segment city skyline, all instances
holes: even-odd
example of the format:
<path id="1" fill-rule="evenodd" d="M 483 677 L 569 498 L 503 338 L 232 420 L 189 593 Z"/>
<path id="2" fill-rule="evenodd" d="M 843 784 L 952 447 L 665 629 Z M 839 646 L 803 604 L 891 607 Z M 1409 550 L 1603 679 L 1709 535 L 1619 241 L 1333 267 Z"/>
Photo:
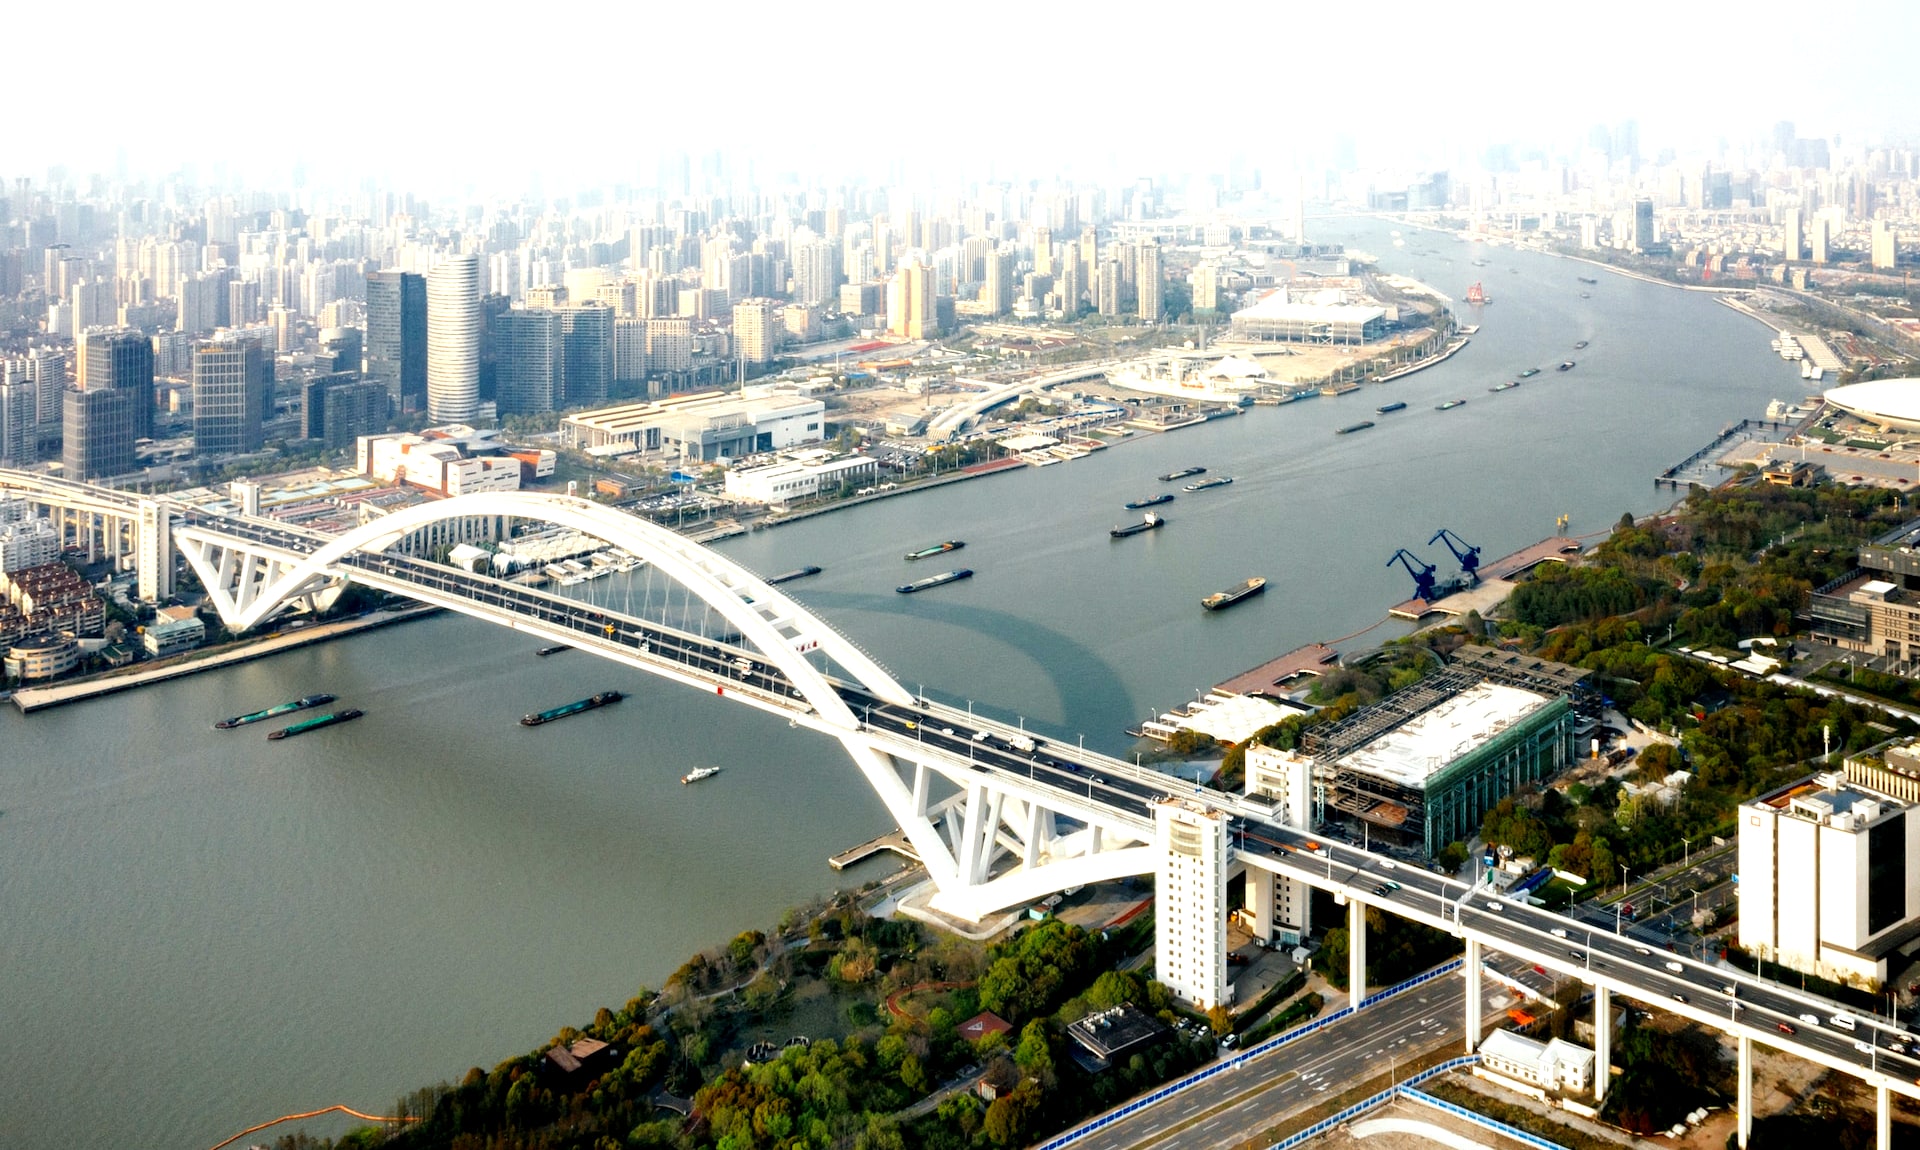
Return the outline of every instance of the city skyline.
<path id="1" fill-rule="evenodd" d="M 69 55 L 25 52 L 14 77 L 23 91 L 71 90 L 65 113 L 17 123 L 0 175 L 44 180 L 49 169 L 158 179 L 184 171 L 200 182 L 348 187 L 375 181 L 432 195 L 559 194 L 593 184 L 647 185 L 681 155 L 722 156 L 740 180 L 863 178 L 1085 178 L 1247 166 L 1268 171 L 1327 165 L 1345 156 L 1364 166 L 1441 166 L 1492 147 L 1577 148 L 1594 126 L 1637 120 L 1643 154 L 1761 138 L 1777 120 L 1795 120 L 1803 134 L 1866 141 L 1910 139 L 1920 79 L 1891 70 L 1863 78 L 1857 59 L 1790 55 L 1803 16 L 1780 4 L 1677 11 L 1642 2 L 1610 8 L 1605 23 L 1554 18 L 1509 0 L 1441 13 L 1397 4 L 1364 30 L 1339 11 L 1277 12 L 1242 3 L 1212 11 L 1166 47 L 1165 28 L 1131 13 L 1092 21 L 1069 11 L 971 5 L 964 17 L 904 27 L 878 4 L 857 4 L 831 21 L 798 21 L 766 8 L 719 37 L 692 13 L 649 13 L 644 25 L 613 5 L 592 5 L 544 44 L 570 75 L 600 78 L 550 99 L 527 99 L 512 74 L 529 68 L 524 44 L 477 22 L 442 25 L 432 13 L 349 4 L 324 21 L 268 16 L 225 0 L 210 0 L 168 24 L 109 17 L 89 34 L 92 60 L 118 74 L 155 59 L 197 59 L 223 34 L 266 43 L 329 74 L 325 103 L 234 100 L 227 68 L 193 68 L 168 80 L 175 107 L 223 107 L 221 121 L 146 130 L 127 122 L 128 86 L 96 83 L 73 89 Z M 813 119 L 787 112 L 811 76 L 882 89 L 888 70 L 918 58 L 932 79 L 918 100 L 821 104 Z M 1880 0 L 1831 5 L 1822 24 L 1853 36 L 1898 44 L 1920 31 L 1920 14 Z M 1134 100 L 1113 99 L 1118 67 L 1150 45 L 1165 55 Z M 64 27 L 47 8 L 21 15 L 20 42 L 59 43 Z M 207 149 L 214 133 L 247 139 L 245 149 Z M 699 112 L 673 111 L 674 96 L 693 100 Z M 600 51 L 569 51 L 574 37 Z M 529 153 L 502 144 L 537 140 Z"/>

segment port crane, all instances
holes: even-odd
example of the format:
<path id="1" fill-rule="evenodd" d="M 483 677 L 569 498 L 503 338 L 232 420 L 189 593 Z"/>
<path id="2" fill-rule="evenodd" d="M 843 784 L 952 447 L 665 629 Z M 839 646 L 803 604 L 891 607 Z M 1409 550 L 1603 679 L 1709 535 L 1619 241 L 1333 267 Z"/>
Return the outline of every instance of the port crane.
<path id="1" fill-rule="evenodd" d="M 1435 596 L 1435 567 L 1425 562 L 1402 547 L 1390 558 L 1386 566 L 1390 568 L 1397 562 L 1401 563 L 1415 582 L 1416 588 L 1415 598 L 1425 601 L 1431 601 Z"/>
<path id="2" fill-rule="evenodd" d="M 1480 562 L 1480 548 L 1469 544 L 1448 529 L 1443 527 L 1429 540 L 1429 545 L 1442 541 L 1454 555 L 1460 566 L 1462 574 L 1469 582 L 1477 584 L 1478 580 L 1477 570 Z"/>

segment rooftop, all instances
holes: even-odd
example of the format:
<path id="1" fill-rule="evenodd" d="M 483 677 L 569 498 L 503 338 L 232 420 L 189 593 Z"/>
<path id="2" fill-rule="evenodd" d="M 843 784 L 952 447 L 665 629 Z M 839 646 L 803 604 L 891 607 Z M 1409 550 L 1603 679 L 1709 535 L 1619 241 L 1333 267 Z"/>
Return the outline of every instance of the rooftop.
<path id="1" fill-rule="evenodd" d="M 1481 682 L 1340 759 L 1340 766 L 1379 776 L 1410 788 L 1421 790 L 1429 777 L 1487 742 L 1549 701 L 1542 696 L 1513 687 Z"/>

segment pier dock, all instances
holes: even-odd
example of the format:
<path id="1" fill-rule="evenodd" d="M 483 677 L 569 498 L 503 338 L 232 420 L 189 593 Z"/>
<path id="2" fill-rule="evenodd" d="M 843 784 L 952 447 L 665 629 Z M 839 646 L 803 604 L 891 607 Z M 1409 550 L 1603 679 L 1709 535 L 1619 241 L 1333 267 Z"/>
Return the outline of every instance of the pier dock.
<path id="1" fill-rule="evenodd" d="M 1510 595 L 1517 578 L 1543 562 L 1566 562 L 1584 550 L 1581 543 L 1569 537 L 1555 536 L 1483 565 L 1480 571 L 1480 581 L 1474 586 L 1434 600 L 1410 599 L 1389 608 L 1389 615 L 1414 621 L 1435 613 L 1458 617 L 1475 610 L 1484 615 Z"/>
<path id="2" fill-rule="evenodd" d="M 1234 695 L 1282 695 L 1298 687 L 1297 679 L 1304 675 L 1321 675 L 1338 657 L 1338 652 L 1325 644 L 1315 643 L 1296 649 L 1223 682 L 1215 688 L 1217 692 Z"/>
<path id="3" fill-rule="evenodd" d="M 903 831 L 894 830 L 832 856 L 827 860 L 834 870 L 843 870 L 883 851 L 892 851 L 915 865 L 923 862 Z"/>

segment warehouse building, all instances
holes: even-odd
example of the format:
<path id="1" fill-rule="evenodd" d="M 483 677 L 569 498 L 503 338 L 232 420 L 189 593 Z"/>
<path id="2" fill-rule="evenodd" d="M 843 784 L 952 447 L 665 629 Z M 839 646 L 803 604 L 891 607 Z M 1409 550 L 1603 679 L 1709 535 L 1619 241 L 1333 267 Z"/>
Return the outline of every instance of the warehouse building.
<path id="1" fill-rule="evenodd" d="M 718 391 L 689 394 L 583 412 L 567 417 L 560 428 L 565 446 L 582 449 L 614 447 L 686 461 L 708 462 L 788 449 L 822 439 L 825 405 L 821 400 L 754 389 L 740 393 Z"/>

